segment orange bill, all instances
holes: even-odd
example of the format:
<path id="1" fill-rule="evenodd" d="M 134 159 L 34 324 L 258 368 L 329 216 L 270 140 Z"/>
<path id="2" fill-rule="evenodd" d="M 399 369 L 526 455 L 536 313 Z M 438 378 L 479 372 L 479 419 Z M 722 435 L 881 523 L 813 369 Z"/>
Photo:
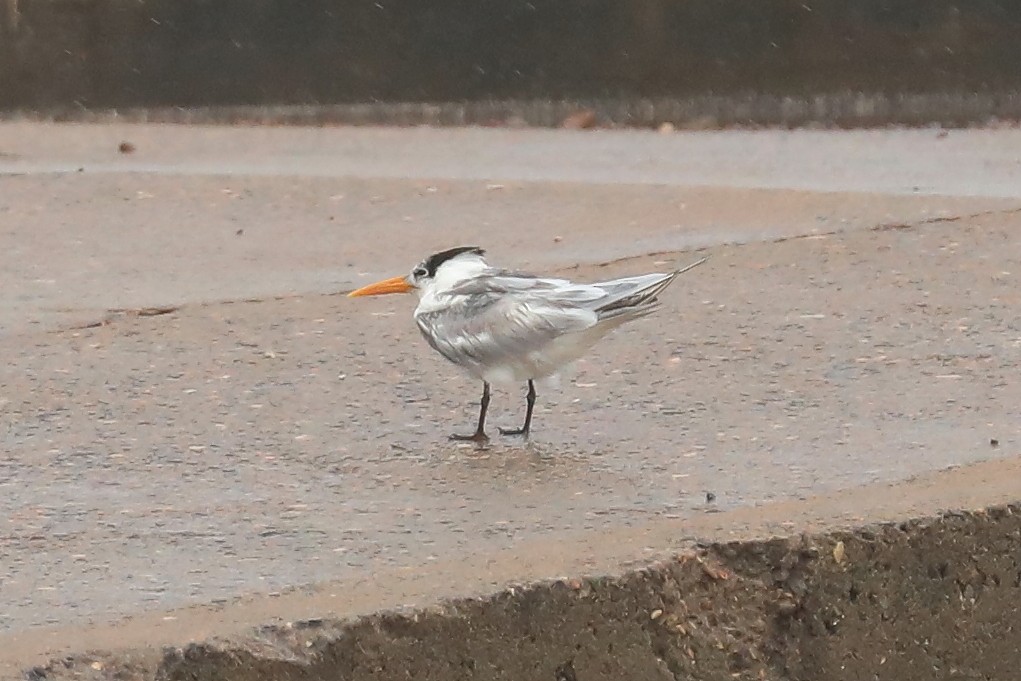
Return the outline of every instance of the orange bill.
<path id="1" fill-rule="evenodd" d="M 405 276 L 398 276 L 374 283 L 358 289 L 348 294 L 348 297 L 354 297 L 380 295 L 398 293 L 406 293 L 412 291 L 415 287 L 408 283 Z"/>

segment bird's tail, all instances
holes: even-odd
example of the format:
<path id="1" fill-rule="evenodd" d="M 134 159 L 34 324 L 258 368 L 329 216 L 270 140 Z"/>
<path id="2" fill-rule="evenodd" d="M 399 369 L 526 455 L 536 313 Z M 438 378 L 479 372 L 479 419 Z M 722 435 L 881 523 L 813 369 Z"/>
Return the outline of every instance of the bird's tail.
<path id="1" fill-rule="evenodd" d="M 596 310 L 602 320 L 626 314 L 629 318 L 641 317 L 654 311 L 658 306 L 658 296 L 680 275 L 706 262 L 708 256 L 666 275 L 662 275 L 645 286 L 632 291 L 625 295 L 614 299 Z"/>
<path id="2" fill-rule="evenodd" d="M 684 267 L 677 270 L 673 273 L 673 278 L 688 271 L 706 262 L 709 258 L 709 255 Z"/>

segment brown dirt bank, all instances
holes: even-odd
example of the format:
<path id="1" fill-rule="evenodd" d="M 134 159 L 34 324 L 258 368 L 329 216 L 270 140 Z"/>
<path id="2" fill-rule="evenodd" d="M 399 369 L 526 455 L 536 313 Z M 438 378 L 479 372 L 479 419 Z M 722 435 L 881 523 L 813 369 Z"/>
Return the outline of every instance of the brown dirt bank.
<path id="1" fill-rule="evenodd" d="M 1017 627 L 1021 580 L 1021 504 L 999 502 L 1017 493 L 1021 461 L 1006 459 L 938 472 L 896 485 L 859 488 L 824 497 L 704 515 L 688 523 L 658 523 L 640 532 L 619 533 L 623 551 L 637 552 L 635 542 L 655 543 L 671 532 L 716 539 L 618 576 L 570 578 L 502 590 L 488 597 L 455 599 L 433 607 L 385 612 L 351 620 L 308 619 L 257 628 L 231 638 L 176 647 L 73 656 L 28 671 L 28 678 L 157 679 L 549 679 L 556 680 L 639 679 L 857 679 L 1012 678 L 1021 646 Z M 330 608 L 330 585 L 312 593 L 290 594 L 274 605 L 277 612 L 316 612 L 316 606 Z M 904 512 L 945 502 L 967 508 L 981 497 L 996 503 L 984 510 L 939 512 L 906 522 L 891 520 Z M 871 524 L 846 530 L 863 495 L 878 499 Z M 159 640 L 159 628 L 141 619 L 115 627 L 130 641 L 129 627 Z M 813 530 L 801 535 L 761 538 L 795 525 Z M 192 609 L 162 621 L 203 617 L 203 609 Z M 230 605 L 226 611 L 258 611 L 257 602 Z"/>
<path id="2" fill-rule="evenodd" d="M 168 652 L 160 667 L 161 679 L 468 679 L 723 679 L 727 678 L 856 679 L 1009 678 L 1017 670 L 1020 636 L 1017 631 L 1019 572 L 1018 560 L 1019 504 L 824 535 L 721 544 L 619 577 L 561 582 L 501 593 L 486 601 L 462 601 L 410 615 L 382 614 L 340 628 L 318 620 L 262 630 L 259 641 L 236 644 L 203 644 Z"/>

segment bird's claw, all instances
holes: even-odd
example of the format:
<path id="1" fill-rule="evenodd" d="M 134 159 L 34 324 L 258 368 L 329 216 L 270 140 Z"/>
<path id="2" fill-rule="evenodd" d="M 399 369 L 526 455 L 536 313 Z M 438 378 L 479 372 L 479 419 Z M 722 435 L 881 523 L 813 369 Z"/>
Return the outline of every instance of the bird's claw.
<path id="1" fill-rule="evenodd" d="M 522 428 L 498 428 L 500 434 L 504 436 L 522 436 L 527 439 L 529 436 L 529 431 Z"/>

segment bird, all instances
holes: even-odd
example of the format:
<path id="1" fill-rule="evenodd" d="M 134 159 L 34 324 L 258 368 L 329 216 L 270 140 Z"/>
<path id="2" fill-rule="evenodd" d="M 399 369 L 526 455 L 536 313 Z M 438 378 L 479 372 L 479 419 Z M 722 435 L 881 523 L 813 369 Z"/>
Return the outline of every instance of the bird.
<path id="1" fill-rule="evenodd" d="M 485 250 L 477 246 L 460 246 L 432 254 L 414 267 L 408 275 L 392 277 L 354 290 L 347 295 L 351 297 L 417 292 L 420 300 L 412 316 L 428 344 L 442 356 L 484 384 L 475 432 L 449 435 L 451 440 L 474 442 L 482 446 L 489 441 L 485 426 L 490 399 L 490 384 L 527 383 L 525 419 L 521 428 L 499 428 L 500 435 L 529 438 L 536 398 L 535 381 L 551 377 L 582 356 L 603 337 L 620 325 L 649 315 L 659 308 L 659 296 L 679 275 L 707 261 L 707 257 L 672 272 L 647 274 L 594 283 L 576 283 L 562 278 L 546 277 L 494 267 L 487 262 Z"/>

